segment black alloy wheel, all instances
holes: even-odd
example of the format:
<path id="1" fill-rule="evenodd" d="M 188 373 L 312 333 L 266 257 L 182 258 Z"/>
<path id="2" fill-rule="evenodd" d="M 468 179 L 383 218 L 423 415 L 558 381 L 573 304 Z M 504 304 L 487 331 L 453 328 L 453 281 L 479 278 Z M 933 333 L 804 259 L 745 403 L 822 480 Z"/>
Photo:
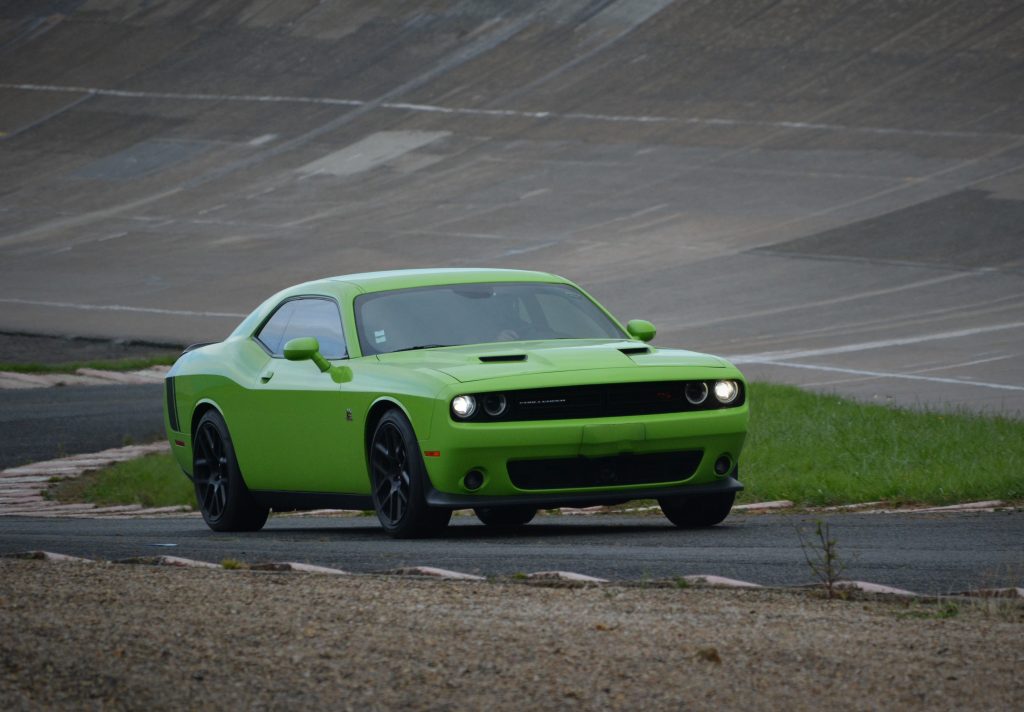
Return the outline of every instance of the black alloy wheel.
<path id="1" fill-rule="evenodd" d="M 215 531 L 256 531 L 262 528 L 269 515 L 269 508 L 258 506 L 246 487 L 240 472 L 232 443 L 224 420 L 219 412 L 210 410 L 202 417 L 196 429 L 193 445 L 193 483 L 199 508 L 207 525 Z"/>
<path id="2" fill-rule="evenodd" d="M 409 472 L 408 456 L 401 433 L 393 422 L 382 423 L 378 429 L 373 448 L 374 494 L 375 506 L 386 526 L 399 524 L 408 510 L 411 488 L 411 476 Z"/>
<path id="3" fill-rule="evenodd" d="M 474 509 L 474 513 L 481 522 L 491 528 L 516 528 L 527 524 L 534 518 L 538 510 L 534 507 L 524 506 L 505 506 L 501 507 L 482 507 Z"/>
<path id="4" fill-rule="evenodd" d="M 428 507 L 425 496 L 428 479 L 412 426 L 401 411 L 389 410 L 381 419 L 374 430 L 369 453 L 373 503 L 379 520 L 386 532 L 395 538 L 409 538 L 427 536 L 438 533 L 448 524 L 452 510 Z"/>
<path id="5" fill-rule="evenodd" d="M 657 499 L 664 515 L 674 524 L 681 529 L 706 528 L 719 524 L 729 515 L 735 499 L 735 492 L 682 496 Z"/>

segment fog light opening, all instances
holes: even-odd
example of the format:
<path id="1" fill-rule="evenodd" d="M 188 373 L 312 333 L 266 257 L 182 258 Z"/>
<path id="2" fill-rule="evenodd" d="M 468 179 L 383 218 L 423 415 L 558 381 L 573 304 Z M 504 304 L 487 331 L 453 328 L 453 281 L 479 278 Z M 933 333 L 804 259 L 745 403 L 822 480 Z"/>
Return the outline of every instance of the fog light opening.
<path id="1" fill-rule="evenodd" d="M 722 476 L 726 475 L 732 468 L 733 464 L 732 459 L 727 455 L 722 455 L 715 461 L 714 470 L 717 475 Z"/>
<path id="2" fill-rule="evenodd" d="M 471 491 L 479 489 L 483 485 L 484 479 L 484 474 L 480 471 L 475 469 L 470 471 L 463 477 L 463 484 L 466 489 Z"/>

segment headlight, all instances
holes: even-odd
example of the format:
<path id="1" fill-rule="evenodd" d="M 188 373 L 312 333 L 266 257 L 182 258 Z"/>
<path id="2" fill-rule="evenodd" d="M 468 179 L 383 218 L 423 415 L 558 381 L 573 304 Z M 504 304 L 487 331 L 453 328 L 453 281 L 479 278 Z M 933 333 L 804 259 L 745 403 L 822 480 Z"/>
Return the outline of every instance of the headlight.
<path id="1" fill-rule="evenodd" d="M 704 382 L 690 382 L 685 385 L 684 392 L 686 398 L 692 405 L 699 405 L 706 400 L 708 393 L 708 385 Z"/>
<path id="2" fill-rule="evenodd" d="M 739 385 L 736 381 L 728 380 L 720 380 L 715 382 L 714 389 L 715 396 L 718 401 L 724 404 L 729 404 L 735 400 L 739 393 Z"/>
<path id="3" fill-rule="evenodd" d="M 452 401 L 451 407 L 454 414 L 461 419 L 467 419 L 475 413 L 476 409 L 476 399 L 470 395 L 461 395 L 455 397 Z"/>
<path id="4" fill-rule="evenodd" d="M 501 394 L 489 394 L 483 397 L 483 407 L 485 412 L 492 417 L 498 417 L 505 413 L 507 406 L 507 400 L 505 396 Z"/>

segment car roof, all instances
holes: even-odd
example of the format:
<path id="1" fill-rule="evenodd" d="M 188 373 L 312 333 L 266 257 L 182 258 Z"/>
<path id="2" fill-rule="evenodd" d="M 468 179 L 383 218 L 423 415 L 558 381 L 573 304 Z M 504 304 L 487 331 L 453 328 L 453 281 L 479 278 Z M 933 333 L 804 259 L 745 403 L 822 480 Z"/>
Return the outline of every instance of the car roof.
<path id="1" fill-rule="evenodd" d="M 535 271 L 506 269 L 452 268 L 434 268 L 430 269 L 411 269 L 373 272 L 344 275 L 329 278 L 325 281 L 343 282 L 353 285 L 365 292 L 373 292 L 416 287 L 449 284 L 492 282 L 518 282 L 522 281 L 543 282 L 565 282 L 563 278 L 547 273 Z"/>

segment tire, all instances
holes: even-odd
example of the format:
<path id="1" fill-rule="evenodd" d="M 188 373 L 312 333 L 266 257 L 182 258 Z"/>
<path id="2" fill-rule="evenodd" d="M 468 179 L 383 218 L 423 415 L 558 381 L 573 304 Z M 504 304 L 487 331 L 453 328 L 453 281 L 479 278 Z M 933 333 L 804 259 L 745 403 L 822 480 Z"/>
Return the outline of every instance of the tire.
<path id="1" fill-rule="evenodd" d="M 395 538 L 419 538 L 435 535 L 446 527 L 452 515 L 452 510 L 428 507 L 425 499 L 428 479 L 420 450 L 412 426 L 401 411 L 393 409 L 386 412 L 376 425 L 368 454 L 373 504 L 379 520 L 386 533 Z"/>
<path id="2" fill-rule="evenodd" d="M 513 528 L 525 525 L 534 518 L 538 510 L 532 507 L 524 506 L 507 506 L 505 507 L 487 507 L 475 508 L 474 512 L 480 521 L 489 527 L 496 528 Z"/>
<path id="3" fill-rule="evenodd" d="M 683 529 L 706 528 L 719 524 L 727 517 L 733 505 L 735 498 L 735 492 L 717 494 L 684 496 L 658 499 L 659 504 L 665 516 L 676 526 Z"/>
<path id="4" fill-rule="evenodd" d="M 210 410 L 200 419 L 193 443 L 193 480 L 198 506 L 209 529 L 222 532 L 257 531 L 263 527 L 269 515 L 269 508 L 257 504 L 244 483 L 227 426 L 222 415 L 214 410 Z"/>

